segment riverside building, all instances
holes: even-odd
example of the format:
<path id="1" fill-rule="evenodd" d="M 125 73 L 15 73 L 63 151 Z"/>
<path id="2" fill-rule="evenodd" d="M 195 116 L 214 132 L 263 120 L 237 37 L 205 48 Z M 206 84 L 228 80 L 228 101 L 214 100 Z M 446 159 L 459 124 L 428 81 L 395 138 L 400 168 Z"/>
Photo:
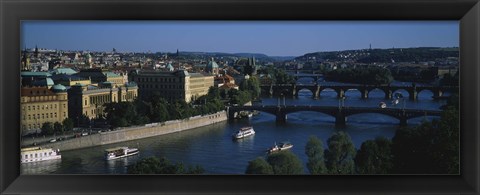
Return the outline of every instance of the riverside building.
<path id="1" fill-rule="evenodd" d="M 120 87 L 111 82 L 106 81 L 98 84 L 98 86 L 92 85 L 86 85 L 78 83 L 72 86 L 68 91 L 68 105 L 71 111 L 69 113 L 69 117 L 76 121 L 83 115 L 91 119 L 97 118 L 104 114 L 104 104 L 108 103 L 117 102 L 133 101 L 137 98 L 138 94 L 138 86 L 134 83 L 128 83 Z"/>
<path id="2" fill-rule="evenodd" d="M 207 94 L 210 87 L 214 85 L 214 79 L 213 75 L 205 75 L 198 73 L 190 73 L 184 70 L 170 71 L 156 71 L 137 70 L 130 72 L 129 79 L 138 84 L 140 98 L 147 99 L 153 94 L 157 94 L 169 101 L 172 101 L 180 99 L 185 100 L 186 103 L 194 100 L 199 97 Z"/>
<path id="3" fill-rule="evenodd" d="M 21 135 L 25 135 L 31 133 L 39 133 L 43 123 L 49 122 L 53 123 L 57 122 L 62 123 L 64 119 L 68 118 L 68 98 L 66 88 L 62 85 L 57 84 L 50 88 L 46 86 L 32 87 L 21 87 L 21 101 L 20 105 L 21 109 Z"/>

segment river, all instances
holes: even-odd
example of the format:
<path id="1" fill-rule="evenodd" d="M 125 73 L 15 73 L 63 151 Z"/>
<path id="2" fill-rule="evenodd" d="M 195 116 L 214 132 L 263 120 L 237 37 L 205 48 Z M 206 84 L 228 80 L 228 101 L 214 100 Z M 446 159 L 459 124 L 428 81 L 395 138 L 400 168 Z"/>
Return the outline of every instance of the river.
<path id="1" fill-rule="evenodd" d="M 95 147 L 62 152 L 62 160 L 25 164 L 21 165 L 21 174 L 125 174 L 127 165 L 133 164 L 141 158 L 153 156 L 167 158 L 173 162 L 182 162 L 187 165 L 199 165 L 203 167 L 207 174 L 243 174 L 249 161 L 261 156 L 266 156 L 266 149 L 272 146 L 275 142 L 289 141 L 295 146 L 290 150 L 302 160 L 307 174 L 306 163 L 307 159 L 304 149 L 309 136 L 314 135 L 322 139 L 325 148 L 328 139 L 334 131 L 346 131 L 351 137 L 355 147 L 359 148 L 363 142 L 381 136 L 392 139 L 398 126 L 398 120 L 381 114 L 359 114 L 348 117 L 347 126 L 341 129 L 335 128 L 334 117 L 315 112 L 300 112 L 287 114 L 287 124 L 277 124 L 273 115 L 261 112 L 250 119 L 242 119 L 231 121 L 227 121 L 208 126 L 177 133 L 109 145 Z M 321 94 L 319 99 L 312 99 L 312 93 L 307 90 L 301 90 L 297 98 L 276 98 L 264 97 L 259 104 L 268 105 L 284 104 L 289 105 L 321 105 L 338 106 L 339 102 L 335 91 L 324 90 Z M 372 91 L 367 99 L 360 99 L 360 92 L 349 90 L 346 94 L 344 105 L 355 107 L 361 106 L 372 107 L 378 107 L 379 102 L 384 101 L 389 107 L 393 106 L 390 101 L 384 100 L 384 93 L 379 90 Z M 430 91 L 422 91 L 416 101 L 408 101 L 408 92 L 399 90 L 406 99 L 395 106 L 400 107 L 434 110 L 438 110 L 441 105 L 445 104 L 446 100 L 432 100 Z M 103 149 L 120 146 L 138 147 L 141 151 L 139 155 L 111 161 L 103 160 Z M 248 125 L 253 126 L 256 132 L 255 136 L 236 141 L 231 139 L 231 135 L 240 128 Z M 423 119 L 431 120 L 439 117 L 419 117 L 408 121 L 408 125 L 419 125 Z"/>

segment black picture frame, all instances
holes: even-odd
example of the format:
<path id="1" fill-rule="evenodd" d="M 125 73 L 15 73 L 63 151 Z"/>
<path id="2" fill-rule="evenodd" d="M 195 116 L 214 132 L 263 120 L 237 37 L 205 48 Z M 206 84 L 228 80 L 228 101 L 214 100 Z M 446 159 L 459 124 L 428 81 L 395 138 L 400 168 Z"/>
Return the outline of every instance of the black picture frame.
<path id="1" fill-rule="evenodd" d="M 39 0 L 35 1 L 23 0 L 0 0 L 0 22 L 1 26 L 0 55 L 1 90 L 0 103 L 0 159 L 0 191 L 5 194 L 141 194 L 149 193 L 202 194 L 318 194 L 346 193 L 383 194 L 389 193 L 470 194 L 480 193 L 479 180 L 479 131 L 478 127 L 479 105 L 479 97 L 480 33 L 480 5 L 477 0 L 313 0 L 181 0 L 177 1 L 167 0 L 154 1 L 150 0 L 135 1 L 131 0 Z M 238 175 L 194 175 L 190 176 L 178 175 L 169 176 L 149 175 L 19 175 L 19 128 L 20 108 L 19 104 L 20 68 L 20 24 L 21 20 L 456 20 L 460 21 L 460 80 L 461 174 L 457 176 L 442 175 L 346 176 L 260 176 Z"/>

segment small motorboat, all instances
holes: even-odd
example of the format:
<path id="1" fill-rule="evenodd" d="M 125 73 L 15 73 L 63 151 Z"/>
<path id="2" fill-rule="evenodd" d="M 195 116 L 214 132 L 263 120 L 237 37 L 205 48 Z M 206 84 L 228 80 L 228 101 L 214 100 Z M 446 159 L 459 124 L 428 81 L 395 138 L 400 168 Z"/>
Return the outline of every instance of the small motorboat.
<path id="1" fill-rule="evenodd" d="M 281 142 L 278 144 L 275 143 L 273 147 L 269 148 L 267 151 L 268 153 L 272 153 L 275 152 L 289 149 L 293 147 L 293 146 L 294 145 L 289 142 Z"/>

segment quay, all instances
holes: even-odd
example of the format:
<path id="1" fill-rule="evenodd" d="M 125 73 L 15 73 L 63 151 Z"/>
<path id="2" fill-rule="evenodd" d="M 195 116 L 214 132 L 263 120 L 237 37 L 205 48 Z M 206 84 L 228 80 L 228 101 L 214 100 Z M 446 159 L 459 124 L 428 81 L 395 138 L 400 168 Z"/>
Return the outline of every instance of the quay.
<path id="1" fill-rule="evenodd" d="M 227 120 L 227 114 L 224 110 L 213 114 L 201 116 L 196 116 L 185 119 L 146 124 L 142 126 L 126 127 L 114 131 L 100 132 L 100 133 L 56 142 L 38 145 L 45 148 L 52 148 L 59 149 L 62 151 L 78 149 L 122 142 L 140 139 L 167 134 L 189 130 L 200 127 L 214 124 Z"/>

